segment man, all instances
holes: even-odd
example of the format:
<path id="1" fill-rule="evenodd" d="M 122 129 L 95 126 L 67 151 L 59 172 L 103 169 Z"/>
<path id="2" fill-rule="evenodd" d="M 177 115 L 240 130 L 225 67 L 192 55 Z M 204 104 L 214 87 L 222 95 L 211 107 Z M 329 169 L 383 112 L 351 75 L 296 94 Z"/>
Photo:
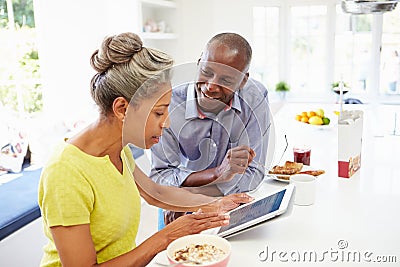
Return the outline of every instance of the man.
<path id="1" fill-rule="evenodd" d="M 166 185 L 185 187 L 196 192 L 216 196 L 249 191 L 255 189 L 263 179 L 264 171 L 257 162 L 265 163 L 270 122 L 267 92 L 266 88 L 260 83 L 249 78 L 249 68 L 252 54 L 252 50 L 248 42 L 240 35 L 233 33 L 222 33 L 213 37 L 207 44 L 198 62 L 198 75 L 195 81 L 174 87 L 169 111 L 170 115 L 170 128 L 164 130 L 160 142 L 152 147 L 152 168 L 150 177 L 158 183 Z"/>

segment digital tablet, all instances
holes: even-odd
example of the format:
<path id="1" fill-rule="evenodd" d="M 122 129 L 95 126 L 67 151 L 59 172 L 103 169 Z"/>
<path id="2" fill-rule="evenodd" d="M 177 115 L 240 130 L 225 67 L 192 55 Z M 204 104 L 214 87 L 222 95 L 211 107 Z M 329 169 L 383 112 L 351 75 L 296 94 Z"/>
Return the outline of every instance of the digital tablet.
<path id="1" fill-rule="evenodd" d="M 226 226 L 220 227 L 213 229 L 213 232 L 219 236 L 224 237 L 232 236 L 247 229 L 286 212 L 289 206 L 292 202 L 290 201 L 294 190 L 294 186 L 290 184 L 276 191 L 272 192 L 261 198 L 238 207 L 235 209 L 229 212 L 230 218 L 230 224 Z"/>

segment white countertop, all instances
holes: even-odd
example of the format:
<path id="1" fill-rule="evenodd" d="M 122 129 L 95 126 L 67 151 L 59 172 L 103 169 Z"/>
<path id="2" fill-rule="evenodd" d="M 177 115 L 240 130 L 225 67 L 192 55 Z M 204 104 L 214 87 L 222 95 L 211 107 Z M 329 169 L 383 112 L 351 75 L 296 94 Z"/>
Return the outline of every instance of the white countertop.
<path id="1" fill-rule="evenodd" d="M 400 262 L 400 155 L 400 136 L 389 135 L 392 108 L 388 113 L 385 106 L 361 105 L 347 105 L 344 109 L 364 109 L 364 123 L 361 170 L 350 178 L 339 178 L 337 174 L 337 158 L 338 148 L 336 116 L 332 111 L 340 109 L 335 104 L 300 104 L 286 103 L 274 116 L 277 137 L 276 144 L 277 151 L 275 161 L 279 158 L 284 146 L 284 133 L 288 137 L 289 147 L 281 162 L 293 159 L 292 146 L 300 142 L 312 145 L 311 166 L 319 169 L 323 169 L 327 172 L 317 178 L 317 191 L 315 204 L 311 206 L 294 206 L 290 212 L 265 223 L 255 228 L 228 239 L 232 245 L 232 253 L 229 266 L 307 266 L 316 261 L 318 266 L 381 266 L 378 261 L 395 261 L 398 263 L 385 263 L 385 266 L 398 266 Z M 295 121 L 294 116 L 302 111 L 312 110 L 317 108 L 324 108 L 326 116 L 331 117 L 332 127 L 322 130 Z M 143 203 L 142 222 L 157 221 L 156 209 Z M 254 195 L 260 195 L 274 188 L 287 185 L 278 181 L 267 179 L 262 186 Z M 400 118 L 400 108 L 396 107 L 398 116 Z M 148 233 L 154 230 L 141 228 Z M 158 266 L 152 263 L 148 266 Z"/>

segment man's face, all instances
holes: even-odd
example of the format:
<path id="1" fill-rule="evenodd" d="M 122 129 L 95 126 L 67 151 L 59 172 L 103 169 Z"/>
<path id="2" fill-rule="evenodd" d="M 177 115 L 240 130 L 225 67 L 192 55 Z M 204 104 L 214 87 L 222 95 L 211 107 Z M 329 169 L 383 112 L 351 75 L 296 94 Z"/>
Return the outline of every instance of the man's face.
<path id="1" fill-rule="evenodd" d="M 234 50 L 231 50 L 224 45 L 216 43 L 209 46 L 209 47 L 202 56 L 199 62 L 199 70 L 197 82 L 197 97 L 200 107 L 205 111 L 217 113 L 229 104 L 235 92 L 243 87 L 248 78 L 247 69 L 247 65 L 245 59 L 245 55 L 241 54 Z"/>

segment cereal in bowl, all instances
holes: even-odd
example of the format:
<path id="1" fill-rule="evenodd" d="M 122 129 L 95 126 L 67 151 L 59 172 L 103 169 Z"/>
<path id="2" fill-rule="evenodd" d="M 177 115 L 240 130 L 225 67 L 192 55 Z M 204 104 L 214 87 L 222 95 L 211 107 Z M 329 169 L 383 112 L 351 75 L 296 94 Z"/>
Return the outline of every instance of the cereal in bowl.
<path id="1" fill-rule="evenodd" d="M 222 259 L 226 254 L 224 251 L 212 245 L 206 244 L 192 244 L 182 249 L 176 250 L 173 255 L 174 259 L 179 262 L 183 262 L 190 261 L 201 263 L 211 263 L 216 262 Z"/>

